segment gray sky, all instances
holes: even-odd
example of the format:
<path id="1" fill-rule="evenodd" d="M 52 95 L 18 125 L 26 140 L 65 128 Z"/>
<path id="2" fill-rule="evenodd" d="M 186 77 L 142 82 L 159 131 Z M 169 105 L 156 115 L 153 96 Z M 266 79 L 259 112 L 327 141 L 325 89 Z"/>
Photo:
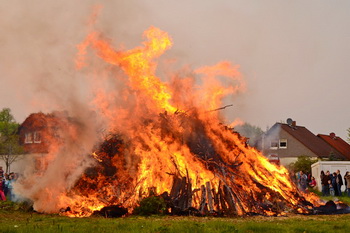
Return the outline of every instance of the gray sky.
<path id="1" fill-rule="evenodd" d="M 80 77 L 85 75 L 74 70 L 75 46 L 83 40 L 88 31 L 87 22 L 94 4 L 99 3 L 103 8 L 96 25 L 116 46 L 123 42 L 126 48 L 132 48 L 140 43 L 142 32 L 152 25 L 168 32 L 174 43 L 172 49 L 164 56 L 176 58 L 179 65 L 189 64 L 193 69 L 206 65 L 213 65 L 222 60 L 227 60 L 240 66 L 240 70 L 247 82 L 248 91 L 228 102 L 234 104 L 233 108 L 225 110 L 228 120 L 232 121 L 238 117 L 251 124 L 259 126 L 264 130 L 276 122 L 284 121 L 290 117 L 316 134 L 334 132 L 346 140 L 346 129 L 350 127 L 350 109 L 348 105 L 350 98 L 350 80 L 347 76 L 350 72 L 350 1 L 308 0 L 285 1 L 277 0 L 223 0 L 219 1 L 205 0 L 179 0 L 175 1 L 153 0 L 109 1 L 80 0 L 42 1 L 0 0 L 0 94 L 0 108 L 10 107 L 17 121 L 22 122 L 30 113 L 40 111 L 46 112 L 59 108 L 73 95 L 83 100 L 84 92 L 84 83 Z"/>

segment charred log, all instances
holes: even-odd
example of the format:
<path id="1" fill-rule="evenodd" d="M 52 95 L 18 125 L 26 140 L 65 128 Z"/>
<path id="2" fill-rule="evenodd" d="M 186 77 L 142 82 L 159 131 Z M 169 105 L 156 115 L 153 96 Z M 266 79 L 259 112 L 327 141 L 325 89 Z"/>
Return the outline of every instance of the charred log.
<path id="1" fill-rule="evenodd" d="M 109 205 L 111 206 L 103 207 L 101 210 L 97 211 L 94 212 L 93 215 L 98 216 L 102 216 L 108 218 L 114 218 L 121 217 L 127 214 L 128 213 L 128 209 L 123 207 L 119 205 Z"/>

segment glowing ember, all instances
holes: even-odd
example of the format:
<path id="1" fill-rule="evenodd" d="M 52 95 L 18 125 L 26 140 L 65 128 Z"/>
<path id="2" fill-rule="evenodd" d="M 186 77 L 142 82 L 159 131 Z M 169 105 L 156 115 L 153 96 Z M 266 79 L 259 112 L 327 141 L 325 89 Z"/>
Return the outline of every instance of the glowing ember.
<path id="1" fill-rule="evenodd" d="M 144 34 L 145 40 L 142 46 L 126 51 L 117 51 L 98 32 L 92 32 L 78 48 L 77 68 L 90 69 L 88 55 L 95 54 L 109 65 L 106 72 L 93 71 L 102 75 L 108 72 L 108 88 L 105 84 L 106 77 L 96 78 L 92 81 L 95 97 L 93 101 L 95 117 L 104 120 L 107 134 L 101 144 L 92 152 L 81 150 L 80 155 L 90 155 L 86 162 L 84 174 L 77 180 L 70 180 L 68 185 L 58 188 L 48 184 L 35 190 L 28 185 L 38 185 L 31 176 L 22 181 L 22 186 L 18 187 L 26 197 L 34 201 L 34 209 L 44 212 L 57 212 L 61 209 L 66 210 L 65 214 L 78 217 L 91 215 L 94 211 L 110 205 L 121 205 L 131 211 L 141 199 L 152 193 L 167 197 L 175 212 L 175 205 L 182 210 L 195 208 L 202 212 L 241 215 L 251 213 L 267 215 L 283 215 L 289 211 L 307 213 L 312 207 L 297 190 L 292 182 L 286 169 L 272 164 L 256 150 L 247 146 L 239 134 L 222 124 L 221 112 L 214 110 L 222 107 L 222 98 L 245 90 L 245 84 L 236 66 L 232 66 L 229 62 L 221 62 L 211 67 L 199 68 L 186 77 L 173 77 L 170 83 L 163 82 L 156 74 L 157 60 L 172 44 L 168 34 L 152 26 Z M 72 119 L 62 126 L 61 143 L 52 143 L 52 149 L 47 157 L 51 162 L 60 159 L 59 153 L 69 154 L 73 151 L 61 149 L 70 144 L 76 144 L 77 152 L 81 143 L 78 127 Z M 35 175 L 36 179 L 52 173 L 50 165 Z M 77 166 L 78 161 L 65 163 L 64 166 Z M 308 200 L 317 203 L 317 199 L 306 196 Z M 200 82 L 194 78 L 203 78 Z M 71 177 L 69 173 L 64 177 Z"/>

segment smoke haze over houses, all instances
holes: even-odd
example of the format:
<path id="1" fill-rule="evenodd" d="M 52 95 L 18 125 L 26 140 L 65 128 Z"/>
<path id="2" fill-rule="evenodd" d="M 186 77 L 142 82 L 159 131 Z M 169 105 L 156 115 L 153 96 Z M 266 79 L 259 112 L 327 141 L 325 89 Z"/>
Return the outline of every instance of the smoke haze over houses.
<path id="1" fill-rule="evenodd" d="M 350 28 L 350 1 L 311 0 L 307 1 L 268 1 L 238 0 L 206 1 L 201 0 L 185 1 L 138 0 L 128 1 L 37 1 L 25 1 L 13 0 L 0 2 L 0 75 L 1 79 L 0 92 L 0 108 L 10 107 L 17 121 L 22 122 L 31 112 L 59 110 L 66 109 L 70 111 L 85 112 L 90 98 L 87 88 L 84 71 L 75 71 L 74 62 L 77 51 L 75 46 L 83 41 L 89 30 L 89 22 L 94 6 L 100 5 L 101 9 L 94 26 L 117 47 L 122 44 L 127 48 L 132 48 L 140 44 L 142 32 L 152 25 L 169 33 L 173 40 L 174 46 L 162 57 L 169 60 L 174 59 L 177 68 L 188 65 L 195 69 L 202 66 L 213 65 L 220 61 L 226 60 L 238 65 L 247 83 L 247 92 L 226 102 L 235 106 L 223 110 L 229 123 L 239 118 L 253 125 L 260 126 L 263 130 L 277 121 L 285 120 L 290 117 L 300 125 L 306 126 L 314 133 L 326 134 L 333 132 L 346 140 L 346 129 L 350 127 L 350 109 L 348 109 L 350 80 L 347 76 L 350 72 Z"/>

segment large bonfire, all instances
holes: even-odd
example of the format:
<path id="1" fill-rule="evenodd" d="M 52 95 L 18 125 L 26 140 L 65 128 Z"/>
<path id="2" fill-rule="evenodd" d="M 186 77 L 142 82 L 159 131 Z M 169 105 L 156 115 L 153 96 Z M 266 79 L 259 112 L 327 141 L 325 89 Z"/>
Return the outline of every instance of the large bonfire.
<path id="1" fill-rule="evenodd" d="M 91 145 L 91 151 L 82 150 L 81 142 L 87 143 L 83 135 L 79 134 L 81 126 L 68 118 L 55 125 L 60 136 L 49 138 L 51 146 L 46 159 L 47 166 L 29 176 L 24 177 L 17 189 L 23 196 L 33 201 L 35 210 L 43 212 L 57 212 L 61 209 L 65 209 L 68 216 L 89 216 L 95 211 L 107 206 L 118 205 L 128 208 L 129 212 L 136 207 L 141 199 L 151 195 L 160 195 L 168 201 L 169 207 L 174 214 L 178 211 L 197 210 L 201 213 L 215 213 L 240 215 L 252 213 L 267 215 L 282 215 L 288 212 L 307 213 L 312 209 L 311 199 L 300 193 L 292 182 L 287 171 L 284 167 L 271 164 L 260 152 L 248 146 L 242 137 L 224 124 L 221 112 L 223 98 L 245 90 L 245 84 L 236 66 L 232 66 L 229 62 L 222 62 L 210 67 L 203 67 L 191 72 L 187 70 L 187 75 L 171 75 L 167 82 L 163 82 L 156 74 L 158 58 L 173 45 L 167 33 L 151 26 L 144 34 L 145 40 L 142 45 L 130 50 L 115 50 L 109 41 L 103 38 L 99 32 L 90 33 L 78 47 L 77 68 L 86 70 L 95 63 L 87 56 L 93 54 L 107 63 L 106 68 L 116 81 L 111 81 L 108 86 L 98 85 L 99 77 L 94 78 L 93 119 L 103 118 L 105 129 L 97 137 L 103 138 L 98 145 Z M 65 185 L 58 185 L 44 181 L 46 176 L 54 176 L 65 181 Z M 54 163 L 58 163 L 65 167 L 72 167 L 71 171 L 61 175 L 60 169 L 54 171 Z"/>

